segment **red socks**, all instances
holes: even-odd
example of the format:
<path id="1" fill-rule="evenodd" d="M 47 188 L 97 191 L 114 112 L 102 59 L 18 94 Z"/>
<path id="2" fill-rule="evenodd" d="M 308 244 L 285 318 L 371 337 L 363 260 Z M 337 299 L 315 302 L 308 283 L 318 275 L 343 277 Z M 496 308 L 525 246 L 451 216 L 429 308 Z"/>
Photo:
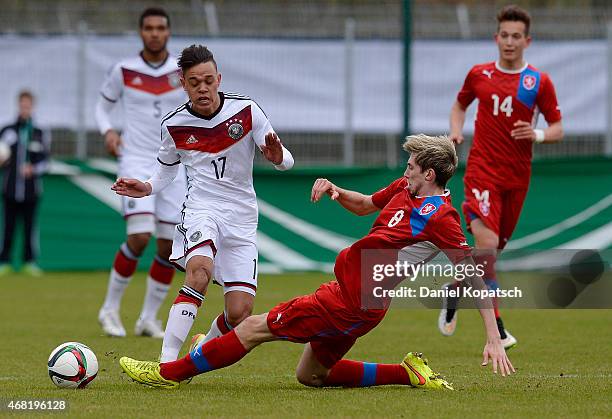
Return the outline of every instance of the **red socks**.
<path id="1" fill-rule="evenodd" d="M 167 261 L 163 261 L 160 257 L 156 255 L 150 268 L 149 273 L 150 277 L 157 282 L 164 284 L 170 284 L 172 281 L 175 272 L 175 268 Z"/>
<path id="2" fill-rule="evenodd" d="M 222 312 L 216 319 L 216 324 L 220 332 L 224 335 L 230 332 L 233 328 L 227 323 L 224 312 Z"/>
<path id="3" fill-rule="evenodd" d="M 125 278 L 131 277 L 135 271 L 138 263 L 138 259 L 129 257 L 123 252 L 123 245 L 117 253 L 114 260 L 113 265 L 114 270 L 120 275 Z"/>
<path id="4" fill-rule="evenodd" d="M 349 360 L 340 360 L 331 369 L 325 381 L 325 386 L 361 387 L 396 384 L 405 385 L 410 385 L 410 379 L 404 367 L 399 364 L 385 364 L 367 363 Z"/>
<path id="5" fill-rule="evenodd" d="M 223 368 L 236 363 L 248 353 L 238 338 L 234 330 L 220 337 L 214 339 L 198 347 L 181 359 L 173 362 L 162 363 L 160 373 L 166 379 L 177 381 L 182 381 L 190 377 L 213 370 Z"/>

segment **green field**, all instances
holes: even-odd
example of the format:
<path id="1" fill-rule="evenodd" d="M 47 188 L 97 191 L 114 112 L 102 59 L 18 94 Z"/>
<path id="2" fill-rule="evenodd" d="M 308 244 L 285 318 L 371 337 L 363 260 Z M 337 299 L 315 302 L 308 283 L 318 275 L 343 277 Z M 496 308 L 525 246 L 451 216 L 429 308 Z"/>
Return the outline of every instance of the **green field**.
<path id="1" fill-rule="evenodd" d="M 120 355 L 153 360 L 159 353 L 160 341 L 130 336 L 124 339 L 113 339 L 102 336 L 95 318 L 106 288 L 107 273 L 71 273 L 52 273 L 39 280 L 15 275 L 0 279 L 0 306 L 2 321 L 0 352 L 0 399 L 66 399 L 69 403 L 68 412 L 56 416 L 86 417 L 249 417 L 253 416 L 300 417 L 324 416 L 476 417 L 610 417 L 612 410 L 612 310 L 506 310 L 506 325 L 519 340 L 519 345 L 509 353 L 518 373 L 506 379 L 479 366 L 484 336 L 477 311 L 462 311 L 456 336 L 444 339 L 436 329 L 437 311 L 392 309 L 382 324 L 369 335 L 361 339 L 347 356 L 352 359 L 374 362 L 398 362 L 408 350 L 424 351 L 434 370 L 442 373 L 454 383 L 456 392 L 432 392 L 397 386 L 357 389 L 311 389 L 296 383 L 293 373 L 302 349 L 300 345 L 283 342 L 270 343 L 256 349 L 235 366 L 198 377 L 175 391 L 152 390 L 133 383 L 122 373 L 117 362 Z M 46 363 L 50 351 L 61 342 L 79 340 L 94 349 L 100 363 L 99 377 L 85 390 L 64 390 L 54 387 L 47 374 Z M 276 303 L 296 295 L 310 292 L 331 277 L 321 274 L 295 274 L 283 276 L 262 275 L 255 311 L 264 312 Z M 144 287 L 144 273 L 135 277 L 124 298 L 122 312 L 126 329 L 131 332 L 141 306 Z M 212 318 L 222 310 L 221 290 L 213 286 L 195 324 L 194 331 L 206 331 Z M 177 277 L 169 296 L 175 295 L 183 275 Z M 162 310 L 164 321 L 170 304 L 169 298 Z"/>

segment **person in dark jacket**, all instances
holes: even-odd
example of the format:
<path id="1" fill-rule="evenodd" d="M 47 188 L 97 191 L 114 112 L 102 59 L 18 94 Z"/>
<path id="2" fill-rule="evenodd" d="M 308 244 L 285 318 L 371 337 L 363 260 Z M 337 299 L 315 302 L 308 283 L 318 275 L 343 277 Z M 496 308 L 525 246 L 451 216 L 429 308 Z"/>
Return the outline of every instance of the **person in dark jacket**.
<path id="1" fill-rule="evenodd" d="M 1 129 L 0 134 L 0 142 L 5 150 L 10 148 L 10 153 L 4 153 L 8 157 L 2 166 L 3 172 L 2 194 L 4 213 L 4 234 L 2 251 L 0 255 L 0 275 L 5 275 L 11 272 L 10 255 L 16 224 L 19 218 L 23 219 L 25 237 L 24 242 L 24 272 L 33 276 L 41 276 L 42 270 L 36 265 L 36 256 L 38 245 L 38 232 L 35 227 L 36 211 L 38 202 L 42 192 L 42 176 L 47 169 L 50 151 L 50 135 L 34 125 L 32 119 L 34 100 L 32 93 L 28 91 L 21 91 L 18 96 L 19 114 L 16 122 Z"/>

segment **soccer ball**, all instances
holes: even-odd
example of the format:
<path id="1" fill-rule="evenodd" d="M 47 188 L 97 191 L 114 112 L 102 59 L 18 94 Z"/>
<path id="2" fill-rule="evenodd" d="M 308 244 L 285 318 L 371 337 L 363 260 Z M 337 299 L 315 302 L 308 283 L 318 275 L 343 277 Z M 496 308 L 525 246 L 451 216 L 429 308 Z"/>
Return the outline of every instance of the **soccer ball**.
<path id="1" fill-rule="evenodd" d="M 75 342 L 68 342 L 60 345 L 51 352 L 48 362 L 48 372 L 51 379 L 54 384 L 61 388 L 83 388 L 89 384 L 96 376 L 98 371 L 98 362 L 96 357 L 92 350 L 87 346 L 81 343 Z"/>
<path id="2" fill-rule="evenodd" d="M 7 143 L 0 141 L 0 166 L 7 162 L 11 156 L 11 149 L 10 147 Z"/>

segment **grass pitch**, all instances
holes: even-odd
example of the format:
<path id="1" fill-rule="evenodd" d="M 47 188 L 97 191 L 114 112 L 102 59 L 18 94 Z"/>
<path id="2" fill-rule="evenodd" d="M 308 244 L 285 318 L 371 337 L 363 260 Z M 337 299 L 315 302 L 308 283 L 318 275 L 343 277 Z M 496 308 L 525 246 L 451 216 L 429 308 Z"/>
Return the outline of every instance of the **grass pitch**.
<path id="1" fill-rule="evenodd" d="M 142 304 L 145 273 L 138 273 L 127 290 L 123 301 L 122 316 L 129 336 L 121 340 L 103 337 L 95 319 L 106 289 L 107 273 L 54 273 L 37 280 L 18 275 L 0 278 L 0 400 L 63 399 L 69 402 L 68 411 L 57 414 L 75 417 L 249 417 L 253 416 L 298 417 L 329 416 L 398 417 L 566 417 L 575 416 L 610 417 L 612 410 L 612 310 L 508 310 L 503 314 L 507 326 L 519 340 L 519 345 L 509 353 L 518 374 L 503 378 L 480 366 L 484 335 L 477 311 L 460 311 L 458 331 L 452 339 L 441 336 L 436 327 L 437 311 L 393 309 L 379 327 L 358 342 L 347 358 L 372 362 L 398 362 L 410 349 L 424 352 L 434 370 L 443 374 L 455 384 L 456 392 L 431 392 L 396 386 L 356 389 L 311 389 L 298 384 L 293 374 L 302 349 L 301 345 L 279 342 L 262 345 L 233 367 L 200 376 L 176 391 L 151 390 L 131 382 L 120 370 L 117 358 L 126 355 L 141 359 L 154 359 L 159 353 L 160 341 L 132 336 L 133 327 Z M 82 390 L 64 390 L 54 387 L 47 374 L 46 361 L 51 350 L 64 341 L 80 341 L 90 346 L 97 355 L 100 365 L 99 375 L 89 388 Z M 332 277 L 316 274 L 261 276 L 255 313 L 266 311 L 278 302 L 309 292 Z M 222 296 L 219 287 L 212 286 L 192 332 L 207 331 L 210 321 L 222 310 Z M 178 275 L 169 297 L 175 296 L 183 276 Z M 168 300 L 160 312 L 165 321 L 172 297 Z M 9 412 L 0 410 L 0 417 Z M 42 413 L 30 413 L 36 418 Z"/>

